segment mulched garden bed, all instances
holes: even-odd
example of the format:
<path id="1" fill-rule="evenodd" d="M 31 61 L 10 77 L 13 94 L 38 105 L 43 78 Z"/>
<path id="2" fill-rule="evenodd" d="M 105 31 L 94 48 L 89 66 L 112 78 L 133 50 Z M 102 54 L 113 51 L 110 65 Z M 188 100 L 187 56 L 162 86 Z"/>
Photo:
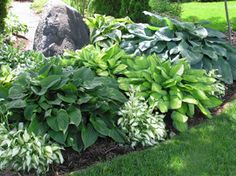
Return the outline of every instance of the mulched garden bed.
<path id="1" fill-rule="evenodd" d="M 83 169 L 96 163 L 104 161 L 109 160 L 117 156 L 126 154 L 135 151 L 141 150 L 144 148 L 132 148 L 128 146 L 123 146 L 116 143 L 109 139 L 99 139 L 95 144 L 84 151 L 80 153 L 76 152 L 71 149 L 67 149 L 63 151 L 63 154 L 65 161 L 62 165 L 55 165 L 51 166 L 50 171 L 48 175 L 51 176 L 62 176 L 71 172 Z M 222 99 L 224 103 L 219 107 L 212 110 L 212 114 L 215 115 L 219 114 L 224 108 L 226 104 L 236 98 L 236 82 L 232 83 L 234 84 L 228 86 L 225 95 Z M 190 127 L 197 125 L 208 119 L 203 115 L 199 112 L 196 112 L 196 116 L 188 121 Z M 6 172 L 0 173 L 0 176 L 36 176 L 33 174 L 21 174 L 8 171 L 4 171 Z M 167 114 L 166 120 L 167 124 L 167 128 L 171 131 L 177 133 L 171 124 L 171 117 Z M 236 32 L 233 32 L 233 43 L 236 47 Z"/>
<path id="2" fill-rule="evenodd" d="M 108 139 L 100 139 L 97 143 L 89 148 L 85 151 L 81 153 L 75 152 L 72 150 L 67 149 L 63 153 L 63 154 L 65 161 L 63 165 L 56 165 L 52 166 L 50 176 L 61 176 L 67 173 L 85 168 L 99 162 L 109 160 L 119 155 L 123 155 L 134 151 L 142 150 L 144 148 L 136 148 L 134 149 L 128 146 L 123 146 L 119 145 L 112 141 Z M 224 102 L 221 106 L 213 110 L 212 111 L 213 115 L 217 114 L 218 111 L 224 107 L 224 105 L 235 98 L 236 98 L 236 82 L 234 82 L 234 84 L 228 86 L 225 96 L 222 98 Z M 195 117 L 189 120 L 189 126 L 191 127 L 199 124 L 208 119 L 199 112 L 197 112 Z M 171 129 L 168 131 L 172 131 L 176 132 L 172 126 L 168 124 L 168 129 Z"/>

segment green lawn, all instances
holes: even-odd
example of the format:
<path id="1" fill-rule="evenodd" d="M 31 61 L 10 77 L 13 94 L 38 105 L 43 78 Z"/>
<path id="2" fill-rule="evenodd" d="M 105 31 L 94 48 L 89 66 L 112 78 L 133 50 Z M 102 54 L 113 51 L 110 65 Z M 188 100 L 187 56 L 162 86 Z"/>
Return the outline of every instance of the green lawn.
<path id="1" fill-rule="evenodd" d="M 156 147 L 139 152 L 135 152 L 127 155 L 118 157 L 108 162 L 98 164 L 77 173 L 71 174 L 73 176 L 154 176 L 158 175 L 163 176 L 211 176 L 215 175 L 224 176 L 236 176 L 236 102 L 235 100 L 226 111 L 220 116 L 206 122 L 196 127 L 191 129 L 187 132 L 175 137 L 171 140 L 167 141 Z"/>
<path id="2" fill-rule="evenodd" d="M 181 17 L 183 20 L 197 22 L 197 21 L 206 20 L 211 22 L 212 24 L 206 26 L 222 31 L 226 31 L 227 28 L 225 11 L 224 2 L 212 2 L 206 3 L 192 2 L 190 3 L 183 3 L 182 5 L 183 11 Z M 228 4 L 231 22 L 233 26 L 234 29 L 236 29 L 236 1 L 229 1 Z"/>

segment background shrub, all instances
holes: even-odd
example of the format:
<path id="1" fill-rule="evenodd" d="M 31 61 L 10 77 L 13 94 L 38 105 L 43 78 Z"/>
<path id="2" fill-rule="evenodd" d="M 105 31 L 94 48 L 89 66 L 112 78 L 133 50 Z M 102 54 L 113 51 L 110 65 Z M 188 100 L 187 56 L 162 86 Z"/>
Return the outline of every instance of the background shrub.
<path id="1" fill-rule="evenodd" d="M 169 0 L 150 0 L 149 3 L 150 6 L 152 11 L 156 13 L 176 17 L 180 17 L 181 13 L 181 4 L 179 3 L 173 3 Z"/>
<path id="2" fill-rule="evenodd" d="M 4 20 L 7 15 L 7 8 L 8 0 L 1 0 L 0 5 L 0 33 L 2 33 L 3 32 L 5 27 L 5 23 Z"/>
<path id="3" fill-rule="evenodd" d="M 143 11 L 150 11 L 149 0 L 121 0 L 121 4 L 120 15 L 122 17 L 129 16 L 133 21 L 138 22 L 146 22 L 148 21 L 148 17 L 144 15 L 143 16 Z"/>

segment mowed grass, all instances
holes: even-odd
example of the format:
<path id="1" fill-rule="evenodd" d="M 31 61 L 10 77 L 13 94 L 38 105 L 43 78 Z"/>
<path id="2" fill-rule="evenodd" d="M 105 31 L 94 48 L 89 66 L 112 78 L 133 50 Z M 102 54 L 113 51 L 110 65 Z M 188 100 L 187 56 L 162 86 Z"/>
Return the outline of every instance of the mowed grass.
<path id="1" fill-rule="evenodd" d="M 85 170 L 82 170 L 71 174 L 71 176 L 160 176 L 211 176 L 215 175 L 224 176 L 236 176 L 236 102 L 235 100 L 221 115 L 200 125 L 191 129 L 185 133 L 179 135 L 170 140 L 163 143 L 158 146 L 145 150 L 118 157 L 110 161 L 92 166 Z"/>
<path id="2" fill-rule="evenodd" d="M 182 6 L 182 12 L 181 19 L 187 21 L 196 22 L 204 20 L 211 22 L 211 24 L 207 25 L 204 26 L 209 27 L 210 27 L 214 29 L 219 30 L 223 32 L 227 31 L 227 27 L 225 9 L 224 3 L 223 1 L 221 2 L 211 2 L 203 3 L 199 2 L 183 3 Z M 236 29 L 236 1 L 228 1 L 228 5 L 230 18 L 233 29 Z"/>

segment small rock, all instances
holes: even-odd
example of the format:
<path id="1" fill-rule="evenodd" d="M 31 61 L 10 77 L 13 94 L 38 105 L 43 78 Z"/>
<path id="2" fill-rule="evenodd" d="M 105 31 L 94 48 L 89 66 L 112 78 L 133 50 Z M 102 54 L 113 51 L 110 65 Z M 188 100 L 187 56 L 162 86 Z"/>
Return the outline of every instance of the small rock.
<path id="1" fill-rule="evenodd" d="M 35 35 L 33 49 L 42 52 L 46 57 L 56 55 L 60 55 L 64 53 L 64 50 L 75 50 L 81 48 L 89 43 L 89 30 L 83 20 L 81 15 L 73 8 L 58 0 L 49 0 L 42 13 L 42 15 L 37 28 Z"/>

